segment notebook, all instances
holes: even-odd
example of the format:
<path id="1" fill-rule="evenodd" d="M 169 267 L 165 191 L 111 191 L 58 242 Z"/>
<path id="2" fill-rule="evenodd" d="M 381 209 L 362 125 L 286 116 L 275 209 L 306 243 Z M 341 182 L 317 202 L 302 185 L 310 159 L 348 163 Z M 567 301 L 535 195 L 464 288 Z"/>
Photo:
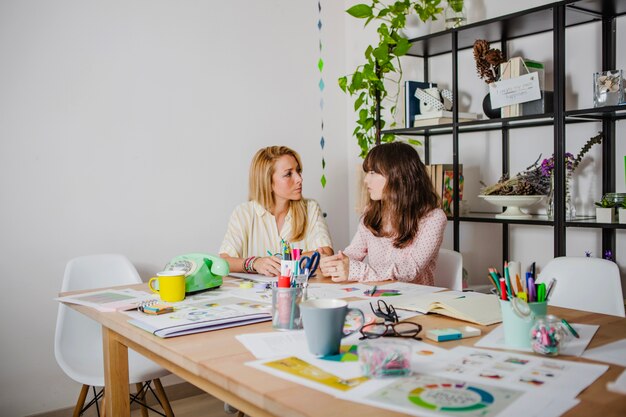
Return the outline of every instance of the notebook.
<path id="1" fill-rule="evenodd" d="M 129 323 L 160 337 L 165 338 L 240 326 L 271 320 L 271 304 L 247 300 L 237 297 L 227 295 L 220 298 L 193 298 L 177 303 L 173 303 L 174 312 L 160 315 L 149 315 L 138 311 L 126 312 L 130 319 Z"/>
<path id="2" fill-rule="evenodd" d="M 476 293 L 467 293 L 456 291 L 446 291 L 442 292 L 421 295 L 416 297 L 410 297 L 395 298 L 392 303 L 396 309 L 400 309 L 419 312 L 424 314 L 431 313 L 439 314 L 481 325 L 491 325 L 502 321 L 500 306 L 498 299 L 495 295 L 491 295 Z"/>
<path id="3" fill-rule="evenodd" d="M 273 276 L 266 276 L 261 274 L 243 273 L 229 273 L 228 275 L 235 278 L 245 279 L 246 280 L 263 283 L 270 284 L 274 282 L 277 282 L 278 278 Z"/>

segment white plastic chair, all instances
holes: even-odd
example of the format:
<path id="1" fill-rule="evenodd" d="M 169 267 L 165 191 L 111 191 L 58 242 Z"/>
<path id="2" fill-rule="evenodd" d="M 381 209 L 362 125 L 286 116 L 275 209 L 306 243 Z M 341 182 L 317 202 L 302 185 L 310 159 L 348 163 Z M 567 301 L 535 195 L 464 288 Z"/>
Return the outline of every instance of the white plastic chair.
<path id="1" fill-rule="evenodd" d="M 625 317 L 624 301 L 619 270 L 614 262 L 598 258 L 578 257 L 559 257 L 550 261 L 543 269 L 538 276 L 537 282 L 548 284 L 552 278 L 556 278 L 556 283 L 549 299 L 549 305 Z"/>
<path id="2" fill-rule="evenodd" d="M 462 291 L 462 276 L 463 262 L 462 255 L 459 253 L 448 249 L 440 248 L 438 257 L 434 273 L 434 283 L 436 287 L 443 287 L 458 291 Z"/>
<path id="3" fill-rule="evenodd" d="M 55 357 L 60 367 L 69 377 L 83 385 L 74 410 L 74 417 L 80 416 L 86 409 L 95 404 L 99 414 L 98 401 L 103 395 L 103 391 L 97 392 L 95 387 L 104 387 L 103 349 L 101 324 L 60 303 L 58 311 L 55 334 Z M 116 254 L 101 254 L 80 257 L 70 260 L 66 266 L 61 292 L 137 284 L 143 282 L 132 264 L 125 256 Z M 163 415 L 149 406 L 145 405 L 145 392 L 150 391 L 154 394 L 168 417 L 174 415 L 159 379 L 169 374 L 168 371 L 129 348 L 128 354 L 129 366 L 129 383 L 136 384 L 137 393 L 130 398 L 142 405 L 142 415 L 148 416 L 147 408 Z M 94 398 L 83 408 L 90 386 L 93 387 Z M 156 393 L 149 384 L 154 381 Z"/>

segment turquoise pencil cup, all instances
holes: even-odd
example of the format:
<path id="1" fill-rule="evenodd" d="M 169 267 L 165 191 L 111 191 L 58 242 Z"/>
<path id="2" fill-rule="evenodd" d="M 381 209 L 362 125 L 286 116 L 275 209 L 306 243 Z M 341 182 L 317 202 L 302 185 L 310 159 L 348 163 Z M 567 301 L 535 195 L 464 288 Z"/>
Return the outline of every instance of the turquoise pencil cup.
<path id="1" fill-rule="evenodd" d="M 540 302 L 526 303 L 530 311 L 516 311 L 513 307 L 511 301 L 500 300 L 504 332 L 504 338 L 506 346 L 514 348 L 531 348 L 531 330 L 537 318 L 547 315 L 547 302 Z"/>

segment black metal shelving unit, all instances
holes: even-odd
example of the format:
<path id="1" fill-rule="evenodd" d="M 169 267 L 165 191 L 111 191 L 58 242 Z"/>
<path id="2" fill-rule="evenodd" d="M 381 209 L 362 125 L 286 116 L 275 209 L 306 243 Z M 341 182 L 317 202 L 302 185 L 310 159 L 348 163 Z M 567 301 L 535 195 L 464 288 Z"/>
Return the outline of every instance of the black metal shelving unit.
<path id="1" fill-rule="evenodd" d="M 553 73 L 554 103 L 552 112 L 546 114 L 481 120 L 458 123 L 458 103 L 454 100 L 453 123 L 427 127 L 385 130 L 384 133 L 422 137 L 425 147 L 425 164 L 430 163 L 430 144 L 433 136 L 452 135 L 452 157 L 454 170 L 454 210 L 449 219 L 453 224 L 454 249 L 459 252 L 460 240 L 460 222 L 489 223 L 502 224 L 502 259 L 509 259 L 509 225 L 523 225 L 546 226 L 554 228 L 554 256 L 564 256 L 566 252 L 566 228 L 594 228 L 602 230 L 602 251 L 609 250 L 615 253 L 616 230 L 626 229 L 626 224 L 604 224 L 585 218 L 565 221 L 565 163 L 566 125 L 578 123 L 601 122 L 603 135 L 602 156 L 602 193 L 613 192 L 615 188 L 615 121 L 626 119 L 626 106 L 617 106 L 569 110 L 565 109 L 565 49 L 567 28 L 599 21 L 602 26 L 602 70 L 616 69 L 616 18 L 626 14 L 626 0 L 567 0 L 545 5 L 461 27 L 412 39 L 408 55 L 423 59 L 425 81 L 429 80 L 429 58 L 451 53 L 452 63 L 452 91 L 454 97 L 458 97 L 458 52 L 471 48 L 476 39 L 485 39 L 491 43 L 501 43 L 501 51 L 507 51 L 507 42 L 515 39 L 549 32 L 553 33 Z M 555 214 L 552 220 L 542 216 L 518 220 L 497 218 L 492 214 L 472 213 L 460 217 L 459 208 L 459 136 L 465 133 L 497 131 L 502 132 L 502 173 L 509 172 L 509 130 L 554 125 L 555 185 Z"/>

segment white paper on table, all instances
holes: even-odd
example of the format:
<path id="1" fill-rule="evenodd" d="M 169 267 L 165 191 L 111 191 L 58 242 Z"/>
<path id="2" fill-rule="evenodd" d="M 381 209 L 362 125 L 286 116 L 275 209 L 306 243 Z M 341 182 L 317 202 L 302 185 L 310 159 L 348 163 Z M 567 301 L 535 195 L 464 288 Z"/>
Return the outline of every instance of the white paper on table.
<path id="1" fill-rule="evenodd" d="M 602 365 L 555 359 L 548 357 L 533 355 L 529 355 L 513 352 L 479 349 L 463 346 L 457 346 L 449 351 L 457 356 L 448 362 L 449 368 L 438 374 L 451 378 L 462 378 L 469 381 L 480 383 L 488 383 L 495 386 L 504 386 L 523 391 L 546 392 L 566 398 L 574 398 L 581 392 L 590 385 L 608 369 L 608 365 Z"/>
<path id="2" fill-rule="evenodd" d="M 560 355 L 585 356 L 583 353 L 598 329 L 599 325 L 593 325 L 570 323 L 580 336 L 579 338 L 570 337 L 559 351 Z M 528 352 L 532 352 L 532 348 L 513 347 L 507 346 L 504 341 L 504 330 L 503 325 L 500 325 L 483 337 L 474 344 L 475 347 L 488 348 L 493 348 Z"/>
<path id="3" fill-rule="evenodd" d="M 538 392 L 525 392 L 505 387 L 498 387 L 491 385 L 487 382 L 474 383 L 465 381 L 462 376 L 451 378 L 420 374 L 405 378 L 390 379 L 384 386 L 367 383 L 359 386 L 347 393 L 340 393 L 335 396 L 343 399 L 421 417 L 434 417 L 449 416 L 449 413 L 433 411 L 421 406 L 416 401 L 411 401 L 410 397 L 417 397 L 428 402 L 441 401 L 440 405 L 447 405 L 453 407 L 464 401 L 468 405 L 477 401 L 475 391 L 465 397 L 462 390 L 468 386 L 486 391 L 495 398 L 494 402 L 487 406 L 473 411 L 458 411 L 465 417 L 493 417 L 498 415 L 509 417 L 557 417 L 578 403 L 576 399 L 563 398 L 556 396 L 543 395 Z M 429 388 L 446 383 L 453 383 L 453 388 L 445 388 L 445 392 L 441 396 L 425 394 L 417 389 L 425 382 L 430 382 Z M 449 391 L 455 389 L 455 383 L 461 390 L 457 395 L 450 395 Z M 450 404 L 443 403 L 450 397 Z"/>
<path id="4" fill-rule="evenodd" d="M 626 395 L 626 370 L 620 374 L 620 376 L 613 382 L 608 382 L 607 385 L 607 389 L 614 392 Z"/>
<path id="5" fill-rule="evenodd" d="M 582 356 L 589 359 L 615 364 L 626 367 L 626 339 L 623 339 L 586 351 Z"/>
<path id="6" fill-rule="evenodd" d="M 305 333 L 302 331 L 289 331 L 281 332 L 277 331 L 273 332 L 257 333 L 235 335 L 236 339 L 241 343 L 258 359 L 262 359 L 276 357 L 282 357 L 290 355 L 298 355 L 299 353 L 308 351 L 307 343 Z"/>

